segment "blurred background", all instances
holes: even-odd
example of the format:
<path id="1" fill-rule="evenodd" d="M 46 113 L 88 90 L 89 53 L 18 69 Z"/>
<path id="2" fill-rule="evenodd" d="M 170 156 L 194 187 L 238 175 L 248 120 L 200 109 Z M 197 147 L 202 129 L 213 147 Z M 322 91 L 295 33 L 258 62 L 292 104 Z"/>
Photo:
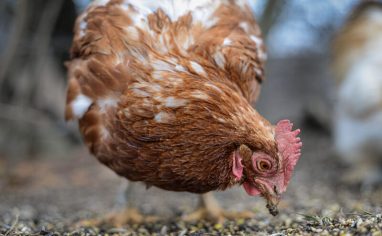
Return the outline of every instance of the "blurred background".
<path id="1" fill-rule="evenodd" d="M 66 83 L 66 74 L 64 62 L 69 59 L 69 51 L 73 34 L 72 30 L 76 17 L 86 6 L 91 1 L 83 0 L 57 0 L 51 1 L 37 0 L 32 2 L 27 0 L 2 0 L 0 6 L 0 157 L 13 159 L 32 158 L 38 158 L 47 155 L 65 153 L 81 143 L 77 131 L 69 128 L 63 119 Z M 281 1 L 271 1 L 259 0 L 251 1 L 253 9 L 260 22 L 267 40 L 270 64 L 275 60 L 288 63 L 292 60 L 298 64 L 311 62 L 313 68 L 316 63 L 320 64 L 329 57 L 330 50 L 330 43 L 333 35 L 342 23 L 349 12 L 358 0 L 347 0 L 339 1 L 333 0 L 311 1 L 303 0 Z M 303 78 L 296 67 L 296 77 L 300 77 L 299 81 L 311 83 L 312 78 Z M 269 81 L 276 80 L 269 71 Z M 321 80 L 331 80 L 325 74 Z M 323 98 L 329 94 L 322 94 Z M 278 113 L 277 109 L 271 109 Z"/>
<path id="2" fill-rule="evenodd" d="M 63 120 L 66 86 L 66 70 L 64 64 L 69 58 L 69 51 L 73 34 L 72 30 L 76 18 L 91 0 L 0 0 L 0 201 L 0 211 L 4 212 L 16 206 L 25 210 L 24 214 L 37 214 L 35 209 L 27 206 L 31 202 L 43 199 L 47 202 L 51 202 L 48 214 L 56 216 L 66 210 L 57 206 L 56 201 L 61 202 L 65 199 L 72 199 L 71 207 L 77 209 L 82 207 L 100 211 L 109 205 L 105 204 L 117 190 L 116 186 L 101 183 L 119 183 L 116 177 L 92 158 L 83 145 L 75 124 L 68 124 Z M 282 118 L 288 118 L 303 130 L 303 156 L 296 172 L 295 181 L 288 193 L 290 199 L 298 199 L 302 196 L 310 196 L 311 203 L 301 202 L 299 203 L 320 210 L 322 205 L 315 205 L 314 199 L 323 199 L 334 198 L 326 204 L 334 204 L 337 210 L 345 206 L 337 205 L 338 189 L 335 181 L 343 176 L 344 163 L 339 160 L 334 144 L 335 114 L 338 94 L 336 74 L 333 70 L 335 59 L 334 40 L 343 29 L 345 22 L 360 0 L 322 0 L 318 1 L 304 0 L 252 0 L 251 6 L 263 31 L 268 51 L 268 60 L 265 81 L 257 108 L 261 114 L 273 123 Z M 369 207 L 382 206 L 379 196 L 367 202 Z M 54 189 L 58 186 L 64 186 L 65 192 L 47 193 L 43 189 Z M 356 200 L 353 200 L 349 207 L 354 207 Z M 103 193 L 103 197 L 97 198 L 97 193 Z M 94 202 L 98 202 L 102 207 L 97 208 Z M 83 190 L 86 189 L 86 195 L 79 194 Z M 324 192 L 329 194 L 327 198 L 323 197 Z M 89 197 L 93 202 L 85 201 Z M 102 181 L 99 176 L 106 176 Z M 382 22 L 380 15 L 377 21 Z M 73 203 L 75 198 L 80 199 Z"/>

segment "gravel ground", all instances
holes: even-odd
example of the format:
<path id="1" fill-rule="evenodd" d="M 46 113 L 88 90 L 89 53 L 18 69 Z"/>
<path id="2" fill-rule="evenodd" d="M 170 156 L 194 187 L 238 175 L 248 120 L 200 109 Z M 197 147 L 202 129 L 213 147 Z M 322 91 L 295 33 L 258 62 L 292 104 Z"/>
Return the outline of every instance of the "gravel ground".
<path id="1" fill-rule="evenodd" d="M 172 222 L 138 225 L 129 225 L 123 228 L 97 227 L 80 228 L 73 230 L 56 223 L 46 223 L 42 224 L 36 229 L 35 223 L 24 222 L 5 226 L 1 232 L 6 235 L 104 235 L 200 235 L 300 235 L 310 235 L 314 234 L 321 235 L 381 235 L 382 221 L 382 214 L 374 215 L 367 213 L 365 214 L 352 217 L 340 217 L 336 218 L 322 217 L 303 217 L 300 219 L 289 219 L 287 215 L 282 217 L 286 219 L 282 223 L 274 224 L 265 218 L 246 220 L 229 221 L 224 224 L 213 224 L 206 222 L 201 222 L 193 224 L 189 224 L 182 222 Z M 261 224 L 258 220 L 262 220 Z"/>
<path id="2" fill-rule="evenodd" d="M 301 161 L 290 185 L 280 204 L 280 214 L 274 218 L 269 214 L 262 199 L 249 197 L 239 188 L 216 194 L 223 207 L 231 211 L 250 210 L 255 211 L 255 218 L 247 220 L 240 219 L 222 224 L 214 224 L 206 222 L 186 223 L 178 219 L 182 213 L 192 211 L 196 204 L 196 196 L 192 194 L 168 192 L 153 188 L 146 191 L 143 186 L 131 195 L 129 199 L 145 213 L 159 215 L 165 217 L 159 222 L 140 225 L 127 225 L 120 229 L 105 225 L 96 228 L 90 227 L 74 228 L 73 223 L 83 219 L 101 216 L 120 207 L 122 201 L 118 197 L 124 181 L 115 176 L 112 172 L 100 165 L 83 151 L 72 154 L 70 158 L 20 163 L 15 168 L 11 181 L 4 183 L 0 199 L 0 234 L 7 235 L 167 235 L 271 235 L 382 235 L 382 189 L 376 189 L 372 191 L 362 192 L 355 186 L 345 185 L 338 181 L 339 175 L 343 169 L 330 155 L 329 140 L 325 134 L 305 128 L 303 137 L 305 145 L 304 157 Z"/>
<path id="3" fill-rule="evenodd" d="M 231 211 L 252 210 L 255 214 L 254 219 L 230 221 L 223 224 L 214 224 L 206 222 L 186 223 L 179 220 L 181 214 L 190 212 L 195 208 L 197 200 L 195 194 L 167 192 L 153 188 L 146 190 L 143 186 L 128 197 L 143 213 L 164 216 L 160 222 L 138 225 L 127 225 L 121 228 L 104 225 L 96 228 L 90 227 L 73 227 L 74 223 L 84 219 L 102 216 L 116 209 L 120 209 L 122 204 L 121 195 L 124 181 L 90 157 L 85 150 L 72 150 L 65 156 L 52 157 L 42 160 L 26 161 L 8 166 L 12 170 L 9 179 L 0 178 L 0 235 L 254 235 L 382 235 L 382 189 L 362 190 L 358 187 L 345 184 L 340 181 L 345 169 L 332 153 L 331 139 L 326 130 L 303 121 L 303 112 L 310 98 L 318 96 L 330 97 L 328 81 L 320 78 L 328 78 L 325 74 L 326 62 L 321 59 L 317 61 L 304 58 L 302 60 L 276 61 L 269 63 L 269 80 L 264 89 L 258 108 L 262 114 L 273 122 L 281 118 L 288 117 L 302 129 L 303 155 L 297 167 L 290 185 L 279 206 L 280 214 L 274 217 L 269 214 L 262 199 L 247 196 L 243 189 L 235 188 L 215 195 L 224 208 Z M 287 101 L 288 106 L 282 105 Z"/>

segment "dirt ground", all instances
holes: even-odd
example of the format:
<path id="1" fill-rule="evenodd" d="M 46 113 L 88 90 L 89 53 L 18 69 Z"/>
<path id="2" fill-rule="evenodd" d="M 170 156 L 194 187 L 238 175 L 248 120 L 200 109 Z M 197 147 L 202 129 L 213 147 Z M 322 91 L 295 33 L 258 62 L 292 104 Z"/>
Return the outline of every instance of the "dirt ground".
<path id="1" fill-rule="evenodd" d="M 313 235 L 382 235 L 382 188 L 368 191 L 360 191 L 358 187 L 344 184 L 340 181 L 345 169 L 333 154 L 330 133 L 324 127 L 316 126 L 304 119 L 305 110 L 317 97 L 327 101 L 331 100 L 332 89 L 327 71 L 327 60 L 302 59 L 295 62 L 271 61 L 268 67 L 268 80 L 264 88 L 258 110 L 272 122 L 282 118 L 288 118 L 294 121 L 295 126 L 302 129 L 303 151 L 291 183 L 280 204 L 280 214 L 274 218 L 268 213 L 263 199 L 250 197 L 240 187 L 228 191 L 216 193 L 217 198 L 225 209 L 233 211 L 251 210 L 256 214 L 253 219 L 229 221 L 224 224 L 216 224 L 205 222 L 186 223 L 178 219 L 182 214 L 191 212 L 197 202 L 197 196 L 193 194 L 168 192 L 153 188 L 146 190 L 143 186 L 131 195 L 128 200 L 133 202 L 143 213 L 161 216 L 161 221 L 154 223 L 128 225 L 118 228 L 108 226 L 75 228 L 72 224 L 82 219 L 102 216 L 114 210 L 120 209 L 123 204 L 122 196 L 124 181 L 100 164 L 83 149 L 71 150 L 64 156 L 32 161 L 23 161 L 4 168 L 10 168 L 10 178 L 0 179 L 0 235 L 254 235 Z"/>

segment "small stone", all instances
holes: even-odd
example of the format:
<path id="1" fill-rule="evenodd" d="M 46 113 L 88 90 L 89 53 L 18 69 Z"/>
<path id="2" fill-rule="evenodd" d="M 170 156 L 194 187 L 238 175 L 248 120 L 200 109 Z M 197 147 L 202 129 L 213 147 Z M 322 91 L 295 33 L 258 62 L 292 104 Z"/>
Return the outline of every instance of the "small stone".
<path id="1" fill-rule="evenodd" d="M 223 225 L 219 223 L 217 224 L 215 224 L 214 227 L 215 229 L 219 230 L 223 228 Z"/>
<path id="2" fill-rule="evenodd" d="M 183 236 L 187 233 L 187 229 L 185 229 L 181 231 L 178 235 L 179 236 Z"/>
<path id="3" fill-rule="evenodd" d="M 323 230 L 319 228 L 311 227 L 311 231 L 312 231 L 316 233 L 321 233 Z"/>
<path id="4" fill-rule="evenodd" d="M 167 235 L 167 231 L 168 229 L 166 225 L 164 225 L 161 229 L 160 234 L 163 235 Z"/>

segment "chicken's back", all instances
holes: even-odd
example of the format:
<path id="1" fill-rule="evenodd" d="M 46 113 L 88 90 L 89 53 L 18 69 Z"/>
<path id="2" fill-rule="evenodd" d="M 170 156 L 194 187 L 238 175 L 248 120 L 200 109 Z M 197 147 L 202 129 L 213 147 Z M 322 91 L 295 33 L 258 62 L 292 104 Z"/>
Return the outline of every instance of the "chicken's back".
<path id="1" fill-rule="evenodd" d="M 93 2 L 83 14 L 77 19 L 72 50 L 72 60 L 68 63 L 69 79 L 66 112 L 66 118 L 70 120 L 78 120 L 85 142 L 93 154 L 102 162 L 120 174 L 134 180 L 153 179 L 159 177 L 158 169 L 160 165 L 165 166 L 166 154 L 173 157 L 185 155 L 176 152 L 178 149 L 188 153 L 189 158 L 193 158 L 203 151 L 195 140 L 200 139 L 207 131 L 203 122 L 209 122 L 210 129 L 219 129 L 219 125 L 214 126 L 213 121 L 203 121 L 207 117 L 200 117 L 201 124 L 180 124 L 178 117 L 187 120 L 185 116 L 191 115 L 197 118 L 201 104 L 210 109 L 224 114 L 215 117 L 223 128 L 224 117 L 241 102 L 250 103 L 256 101 L 263 78 L 263 65 L 266 56 L 259 29 L 245 0 L 236 1 L 224 0 L 174 1 L 124 0 L 99 0 Z M 222 100 L 222 106 L 214 108 L 208 100 L 212 98 Z M 192 137 L 183 135 L 187 128 L 193 132 L 203 132 Z M 183 165 L 190 163 L 189 159 L 179 158 L 180 162 L 172 165 Z M 215 165 L 210 165 L 211 170 L 203 168 L 199 171 L 210 173 Z M 173 166 L 167 172 L 163 171 L 164 176 L 174 170 Z M 230 135 L 224 134 L 220 140 L 224 142 L 225 137 Z M 175 176 L 166 176 L 169 180 Z M 194 175 L 189 179 L 198 179 Z M 205 155 L 199 154 L 199 159 Z"/>

